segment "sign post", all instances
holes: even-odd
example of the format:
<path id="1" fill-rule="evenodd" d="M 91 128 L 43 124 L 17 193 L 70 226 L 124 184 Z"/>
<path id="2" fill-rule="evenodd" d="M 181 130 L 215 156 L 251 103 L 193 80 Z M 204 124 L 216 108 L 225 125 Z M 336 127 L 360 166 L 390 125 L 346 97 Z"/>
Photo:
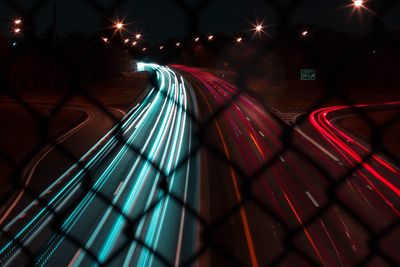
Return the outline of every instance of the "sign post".
<path id="1" fill-rule="evenodd" d="M 315 81 L 316 79 L 316 70 L 314 69 L 301 69 L 300 77 L 301 75 L 301 80 L 306 81 Z"/>

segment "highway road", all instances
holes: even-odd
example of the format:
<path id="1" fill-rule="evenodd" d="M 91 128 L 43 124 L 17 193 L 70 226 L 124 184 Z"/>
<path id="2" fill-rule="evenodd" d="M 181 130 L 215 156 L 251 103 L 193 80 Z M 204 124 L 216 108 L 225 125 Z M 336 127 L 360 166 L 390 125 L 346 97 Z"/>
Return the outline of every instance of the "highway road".
<path id="1" fill-rule="evenodd" d="M 199 250 L 205 248 L 197 264 L 201 266 L 314 266 L 354 266 L 366 258 L 374 245 L 386 254 L 386 259 L 394 265 L 400 262 L 399 247 L 400 234 L 397 228 L 377 242 L 368 240 L 399 219 L 400 170 L 397 165 L 381 154 L 376 154 L 366 161 L 362 160 L 372 149 L 336 124 L 341 118 L 354 115 L 354 109 L 344 106 L 321 108 L 300 119 L 295 127 L 285 123 L 259 103 L 254 97 L 237 89 L 234 85 L 202 70 L 179 65 L 169 67 L 140 63 L 139 69 L 155 73 L 155 86 L 151 87 L 136 106 L 127 112 L 121 122 L 100 139 L 80 160 L 41 191 L 41 201 L 24 199 L 12 213 L 2 219 L 0 239 L 0 265 L 9 266 L 35 265 L 40 266 L 96 266 L 104 264 L 114 266 L 177 266 L 190 262 Z M 398 109 L 400 103 L 386 103 L 377 105 L 359 105 L 360 110 Z M 180 204 L 176 200 L 199 212 L 206 223 L 200 226 L 194 215 Z M 370 266 L 389 266 L 382 258 L 373 257 Z M 202 154 L 197 150 L 199 144 Z"/>
<path id="2" fill-rule="evenodd" d="M 251 96 L 243 92 L 239 94 L 236 87 L 203 70 L 176 65 L 175 69 L 181 72 L 193 85 L 198 95 L 202 117 L 204 137 L 203 145 L 207 146 L 208 168 L 207 172 L 209 196 L 209 220 L 211 225 L 217 224 L 209 230 L 208 243 L 214 245 L 210 255 L 210 266 L 266 266 L 277 263 L 281 266 L 308 266 L 312 264 L 323 266 L 353 266 L 367 257 L 370 251 L 369 238 L 398 220 L 400 204 L 398 196 L 399 184 L 398 167 L 378 155 L 373 155 L 372 162 L 364 163 L 359 170 L 351 171 L 367 151 L 360 143 L 346 135 L 333 124 L 338 107 L 317 110 L 289 135 L 284 135 L 284 129 L 292 129 L 266 110 Z M 377 246 L 389 256 L 393 263 L 400 262 L 398 253 L 400 236 L 398 229 L 381 240 Z M 371 260 L 371 266 L 389 266 L 377 256 Z"/>
<path id="3" fill-rule="evenodd" d="M 149 90 L 147 94 L 122 120 L 120 125 L 115 127 L 103 137 L 80 159 L 79 163 L 72 166 L 41 193 L 41 201 L 32 201 L 20 213 L 8 220 L 1 226 L 2 230 L 0 238 L 0 266 L 20 266 L 24 265 L 53 266 L 61 265 L 78 266 L 105 264 L 116 266 L 157 266 L 166 264 L 177 265 L 187 260 L 195 251 L 197 244 L 196 236 L 197 226 L 195 219 L 175 198 L 196 210 L 198 205 L 199 187 L 199 158 L 196 153 L 189 158 L 185 157 L 196 147 L 196 140 L 192 138 L 192 132 L 196 130 L 194 119 L 197 109 L 195 98 L 186 88 L 185 81 L 178 75 L 168 68 L 150 64 L 141 64 L 141 69 L 155 72 L 157 77 L 157 85 Z M 175 199 L 168 195 L 174 193 Z"/>
<path id="4" fill-rule="evenodd" d="M 57 99 L 40 99 L 31 97 L 26 100 L 32 110 L 23 109 L 20 104 L 8 99 L 1 101 L 1 107 L 8 115 L 5 123 L 11 126 L 2 132 L 3 139 L 1 144 L 2 152 L 11 155 L 21 173 L 15 174 L 14 181 L 18 179 L 28 190 L 20 190 L 13 193 L 15 194 L 3 202 L 0 211 L 0 225 L 14 217 L 32 201 L 32 195 L 39 195 L 57 177 L 63 174 L 70 166 L 90 149 L 104 134 L 112 128 L 116 120 L 126 114 L 122 110 L 110 107 L 107 114 L 85 100 L 75 99 L 64 103 L 63 108 L 57 111 L 54 106 Z M 49 128 L 46 130 L 49 138 L 45 140 L 41 139 L 37 131 L 38 123 L 33 114 L 39 116 L 48 116 Z M 10 173 L 4 177 L 10 177 Z"/>

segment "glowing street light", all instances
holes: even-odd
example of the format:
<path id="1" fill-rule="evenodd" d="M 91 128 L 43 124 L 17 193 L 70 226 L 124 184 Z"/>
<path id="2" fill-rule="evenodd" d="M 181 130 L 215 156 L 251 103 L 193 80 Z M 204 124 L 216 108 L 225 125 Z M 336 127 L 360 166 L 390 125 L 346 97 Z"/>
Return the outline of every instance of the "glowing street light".
<path id="1" fill-rule="evenodd" d="M 238 37 L 236 40 L 236 43 L 241 43 L 243 41 L 242 37 Z"/>
<path id="2" fill-rule="evenodd" d="M 124 28 L 124 24 L 122 22 L 118 22 L 115 24 L 115 28 L 118 30 L 122 30 Z"/>
<path id="3" fill-rule="evenodd" d="M 208 38 L 209 41 L 213 40 L 214 36 L 213 35 L 209 35 Z"/>
<path id="4" fill-rule="evenodd" d="M 138 33 L 138 34 L 135 35 L 135 37 L 137 40 L 141 39 L 142 35 Z"/>
<path id="5" fill-rule="evenodd" d="M 258 24 L 254 25 L 254 30 L 255 34 L 261 35 L 259 34 L 263 33 L 267 33 L 263 30 L 267 27 L 265 26 L 264 25 L 260 23 L 261 24 Z"/>
<path id="6" fill-rule="evenodd" d="M 132 44 L 132 46 L 136 46 L 137 45 L 137 41 L 133 41 Z"/>
<path id="7" fill-rule="evenodd" d="M 364 1 L 362 0 L 353 0 L 353 3 L 354 7 L 359 8 L 363 7 L 364 3 Z"/>
<path id="8" fill-rule="evenodd" d="M 160 46 L 159 49 L 162 50 L 164 49 L 164 46 Z"/>
<path id="9" fill-rule="evenodd" d="M 22 25 L 22 20 L 18 18 L 19 19 L 15 19 L 14 22 L 14 26 L 13 31 L 16 35 L 17 34 L 21 33 L 22 30 L 21 25 L 22 27 L 21 23 Z"/>
<path id="10" fill-rule="evenodd" d="M 106 37 L 104 37 L 102 38 L 103 42 L 108 43 L 109 39 Z"/>
<path id="11" fill-rule="evenodd" d="M 126 44 L 130 41 L 129 38 L 127 38 L 124 40 L 124 44 Z"/>
<path id="12" fill-rule="evenodd" d="M 253 39 L 255 35 L 257 35 L 261 36 L 261 34 L 263 34 L 270 35 L 264 30 L 269 27 L 270 26 L 268 26 L 264 24 L 265 20 L 266 19 L 264 19 L 260 21 L 257 19 L 255 23 L 256 24 L 250 23 L 253 28 L 250 29 L 250 31 L 253 31 Z"/>
<path id="13" fill-rule="evenodd" d="M 179 42 L 177 42 L 176 45 L 178 47 L 180 47 L 181 43 Z"/>
<path id="14" fill-rule="evenodd" d="M 361 12 L 365 10 L 366 11 L 371 14 L 375 16 L 377 16 L 377 14 L 372 10 L 367 7 L 366 3 L 370 1 L 366 0 L 352 0 L 351 3 L 344 7 L 348 7 L 352 8 L 352 10 L 350 14 L 350 16 L 355 15 L 353 14 L 357 12 L 359 17 L 361 18 Z"/>
<path id="15" fill-rule="evenodd" d="M 148 49 L 145 47 L 141 50 L 144 52 Z"/>
<path id="16" fill-rule="evenodd" d="M 301 34 L 302 37 L 304 38 L 308 36 L 309 34 L 310 33 L 306 30 L 304 30 Z"/>
<path id="17" fill-rule="evenodd" d="M 195 38 L 195 42 L 197 42 L 201 39 L 198 37 L 197 37 Z"/>

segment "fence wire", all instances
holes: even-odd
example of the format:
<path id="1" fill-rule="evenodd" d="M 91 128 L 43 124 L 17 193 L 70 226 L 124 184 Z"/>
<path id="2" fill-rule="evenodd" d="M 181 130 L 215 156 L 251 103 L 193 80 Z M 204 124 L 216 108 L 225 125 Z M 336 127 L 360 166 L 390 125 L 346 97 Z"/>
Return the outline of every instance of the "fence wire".
<path id="1" fill-rule="evenodd" d="M 144 142 L 133 142 L 124 135 L 130 115 L 123 118 L 110 110 L 98 97 L 87 90 L 81 76 L 90 58 L 90 48 L 84 49 L 80 57 L 70 66 L 64 77 L 57 66 L 50 78 L 54 92 L 63 87 L 63 96 L 44 114 L 19 91 L 18 82 L 10 85 L 8 74 L 13 71 L 14 62 L 24 56 L 23 47 L 10 50 L 3 60 L 0 71 L 2 95 L 32 117 L 37 123 L 37 142 L 21 162 L 16 160 L 5 151 L 0 150 L 1 161 L 11 170 L 5 178 L 11 186 L 1 197 L 2 207 L 0 265 L 66 265 L 71 264 L 124 265 L 120 258 L 134 248 L 134 257 L 154 259 L 124 264 L 142 266 L 292 266 L 296 263 L 303 266 L 400 266 L 398 254 L 400 247 L 398 240 L 400 227 L 398 199 L 399 155 L 384 144 L 387 131 L 399 124 L 400 112 L 395 103 L 391 103 L 393 115 L 381 125 L 372 119 L 371 112 L 386 110 L 378 106 L 370 107 L 362 106 L 341 86 L 347 71 L 368 52 L 379 38 L 398 58 L 399 39 L 386 29 L 385 18 L 399 5 L 398 1 L 369 1 L 374 14 L 363 43 L 335 56 L 334 62 L 320 54 L 310 42 L 304 41 L 291 27 L 291 19 L 303 6 L 313 1 L 282 1 L 264 0 L 265 4 L 277 14 L 274 37 L 252 47 L 254 51 L 245 56 L 239 63 L 232 63 L 223 75 L 233 85 L 227 98 L 212 109 L 196 110 L 185 106 L 183 102 L 160 90 L 163 98 L 169 98 L 177 108 L 185 113 L 187 121 L 193 123 L 191 147 L 177 157 L 178 161 L 172 168 L 167 168 L 151 153 L 143 153 Z M 252 168 L 245 168 L 261 158 L 245 159 L 236 151 L 229 156 L 224 149 L 225 144 L 243 138 L 239 128 L 230 131 L 231 136 L 225 135 L 226 140 L 216 141 L 209 138 L 227 131 L 216 126 L 227 120 L 226 114 L 237 107 L 244 109 L 246 101 L 253 102 L 259 92 L 251 88 L 254 66 L 260 65 L 261 58 L 271 58 L 271 51 L 284 50 L 288 53 L 294 46 L 322 74 L 321 83 L 322 91 L 319 97 L 310 98 L 307 108 L 294 120 L 288 121 L 283 113 L 260 100 L 274 126 L 268 126 L 256 110 L 251 112 L 265 127 L 276 128 L 280 145 L 266 156 L 261 153 L 262 163 Z M 113 150 L 124 148 L 137 157 L 155 178 L 157 196 L 138 212 L 116 203 L 113 198 L 99 190 L 95 168 L 56 138 L 50 132 L 50 123 L 77 97 L 83 99 L 115 128 L 106 136 L 116 140 L 113 147 L 102 156 L 103 162 L 112 162 L 116 156 Z M 343 119 L 354 113 L 371 132 L 371 141 L 364 148 L 359 146 L 354 150 L 360 152 L 347 162 L 353 152 L 345 150 L 357 146 L 343 136 L 336 154 L 341 160 L 326 163 L 312 154 L 321 144 L 309 148 L 304 145 L 307 139 L 298 133 L 315 116 L 324 117 L 332 103 L 341 103 L 347 110 L 333 110 Z M 73 166 L 70 172 L 81 177 L 76 188 L 77 194 L 56 206 L 50 197 L 51 192 L 43 192 L 25 181 L 35 159 L 50 147 L 62 155 L 68 166 Z M 65 227 L 66 219 L 80 220 L 74 215 L 90 197 L 101 200 L 100 209 L 109 211 L 123 227 L 117 246 L 103 255 L 97 250 L 105 240 L 99 239 L 90 246 Z M 183 233 L 193 231 L 194 236 L 181 239 L 194 247 L 179 247 L 185 258 L 173 259 L 151 241 L 134 233 L 140 229 L 157 232 L 157 224 L 162 220 L 160 208 L 168 200 L 190 219 Z M 321 184 L 312 184 L 324 194 L 318 197 L 325 200 L 318 203 L 306 188 L 303 198 L 315 206 L 313 212 L 297 203 L 289 189 L 291 182 L 280 177 L 276 171 L 282 169 L 281 165 L 299 159 L 297 171 L 290 171 L 289 177 L 319 180 Z M 17 229 L 24 229 L 17 221 L 31 215 L 24 213 L 7 212 L 22 191 L 25 201 L 32 200 L 34 213 L 46 214 L 43 220 L 35 221 L 37 228 L 42 224 L 51 226 L 37 239 L 30 231 L 23 235 L 9 229 L 10 222 L 15 222 Z M 182 0 L 171 0 L 171 5 L 175 5 L 184 12 L 189 41 L 199 33 L 203 14 L 218 1 L 206 0 L 192 4 Z M 207 76 L 203 70 L 178 66 L 171 66 L 187 77 L 186 83 L 199 102 L 206 106 L 201 87 L 207 85 L 214 91 L 222 84 L 220 75 Z M 21 1 L 3 0 L 2 2 L 29 23 L 28 35 L 36 31 L 36 19 L 44 7 L 51 5 L 52 1 L 40 0 L 26 6 Z M 189 202 L 190 196 L 170 188 L 176 178 L 195 160 L 201 163 L 200 176 L 187 172 L 195 184 L 194 200 Z M 95 0 L 83 0 L 101 20 L 99 28 L 107 27 L 116 10 L 130 2 L 122 0 L 111 1 L 107 6 Z M 53 243 L 55 248 L 63 240 L 69 241 L 63 253 L 71 255 L 70 262 L 49 261 Z M 240 196 L 231 203 L 220 196 L 209 196 L 205 191 L 210 190 L 209 194 L 222 194 L 228 191 L 218 179 L 230 181 L 232 175 L 236 180 L 232 192 Z M 342 214 L 335 216 L 346 239 L 337 244 L 338 237 L 331 233 L 335 212 Z M 164 237 L 157 241 L 166 247 L 175 246 L 172 242 L 180 231 L 157 235 Z M 275 203 L 272 182 L 282 186 L 282 197 L 276 198 L 289 203 L 283 208 Z M 387 218 L 370 218 L 381 222 L 378 228 L 365 220 L 372 214 L 379 214 L 380 208 Z M 261 136 L 253 137 L 257 144 L 269 144 L 268 133 L 260 131 Z M 371 192 L 364 193 L 353 182 L 355 178 L 365 182 Z M 343 200 L 342 189 L 351 186 L 354 192 L 349 201 Z M 159 88 L 158 74 L 153 73 L 149 78 L 150 88 Z M 264 184 L 267 180 L 272 193 L 259 194 L 257 190 Z M 213 168 L 226 170 L 226 175 L 212 177 Z M 50 57 L 57 61 L 56 51 L 50 46 Z M 281 63 L 284 68 L 290 69 L 291 62 L 285 62 L 284 56 Z M 372 173 L 379 181 L 370 182 L 367 173 Z M 340 175 L 333 171 L 332 163 L 338 166 Z M 98 231 L 82 225 L 84 232 Z M 365 210 L 353 210 L 355 202 Z M 331 140 L 321 146 L 334 147 Z M 202 84 L 197 77 L 208 77 Z M 240 235 L 231 231 L 243 228 Z M 259 123 L 247 118 L 251 125 Z M 234 240 L 238 235 L 242 245 Z M 146 99 L 146 92 L 138 100 Z M 117 170 L 124 174 L 129 170 Z M 289 220 L 285 214 L 293 214 Z M 50 178 L 37 177 L 46 181 Z M 209 172 L 203 165 L 209 165 Z"/>

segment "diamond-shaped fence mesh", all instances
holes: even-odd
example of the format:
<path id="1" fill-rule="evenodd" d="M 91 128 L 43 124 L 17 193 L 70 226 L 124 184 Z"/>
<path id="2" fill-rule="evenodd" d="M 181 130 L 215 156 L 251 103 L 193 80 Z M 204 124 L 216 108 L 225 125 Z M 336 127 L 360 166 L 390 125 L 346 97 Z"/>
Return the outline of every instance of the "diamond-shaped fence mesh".
<path id="1" fill-rule="evenodd" d="M 0 63 L 1 112 L 1 161 L 0 266 L 52 265 L 85 266 L 89 265 L 140 266 L 399 266 L 400 236 L 400 195 L 399 142 L 400 94 L 395 90 L 399 80 L 399 36 L 387 26 L 387 21 L 399 5 L 399 1 L 361 1 L 361 7 L 372 19 L 363 22 L 367 30 L 362 36 L 331 31 L 321 26 L 292 25 L 300 9 L 309 8 L 312 1 L 282 1 L 264 0 L 266 9 L 275 14 L 275 24 L 254 32 L 233 35 L 200 35 L 201 23 L 208 9 L 220 2 L 211 0 L 196 1 L 170 0 L 184 15 L 187 37 L 155 45 L 143 43 L 141 35 L 126 32 L 121 22 L 120 29 L 108 28 L 115 13 L 129 1 L 110 1 L 107 5 L 95 0 L 81 2 L 99 17 L 99 31 L 94 38 L 78 33 L 61 40 L 54 22 L 40 39 L 37 35 L 38 17 L 44 8 L 55 8 L 54 1 L 33 1 L 27 6 L 23 1 L 3 0 L 1 4 L 22 18 L 22 22 L 10 21 L 23 33 L 3 34 Z M 137 61 L 180 62 L 166 67 Z M 140 72 L 127 71 L 129 58 Z M 351 6 L 355 14 L 361 11 Z"/>

